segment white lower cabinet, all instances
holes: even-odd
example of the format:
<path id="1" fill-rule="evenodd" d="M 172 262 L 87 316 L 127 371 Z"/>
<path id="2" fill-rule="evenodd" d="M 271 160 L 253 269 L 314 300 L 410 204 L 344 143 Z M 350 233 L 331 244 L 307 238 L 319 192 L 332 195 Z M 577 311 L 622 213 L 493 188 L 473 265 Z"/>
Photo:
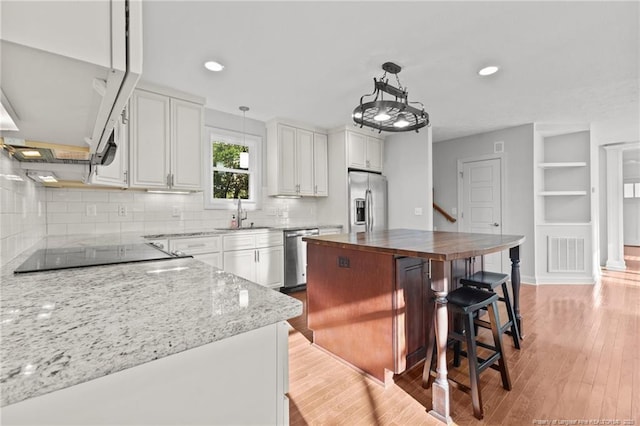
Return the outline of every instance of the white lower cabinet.
<path id="1" fill-rule="evenodd" d="M 235 424 L 288 425 L 288 324 L 283 321 L 130 368 L 83 383 L 2 407 L 2 425 L 36 424 L 61 425 L 197 425 L 226 425 Z"/>
<path id="2" fill-rule="evenodd" d="M 257 249 L 258 261 L 256 264 L 256 282 L 271 288 L 280 288 L 283 284 L 283 277 L 284 251 L 282 246 Z"/>
<path id="3" fill-rule="evenodd" d="M 281 231 L 264 233 L 254 233 L 235 235 L 224 235 L 223 240 L 223 269 L 226 271 L 262 285 L 273 288 L 282 287 L 284 262 L 283 236 Z"/>
<path id="4" fill-rule="evenodd" d="M 222 268 L 221 243 L 221 236 L 207 236 L 205 237 L 198 237 L 171 239 L 169 245 L 169 251 L 173 252 L 177 251 L 188 255 L 192 255 L 196 259 L 215 267 Z"/>
<path id="5" fill-rule="evenodd" d="M 249 250 L 241 250 L 224 252 L 223 269 L 227 272 L 237 275 L 251 281 L 256 282 L 256 252 L 253 248 Z"/>

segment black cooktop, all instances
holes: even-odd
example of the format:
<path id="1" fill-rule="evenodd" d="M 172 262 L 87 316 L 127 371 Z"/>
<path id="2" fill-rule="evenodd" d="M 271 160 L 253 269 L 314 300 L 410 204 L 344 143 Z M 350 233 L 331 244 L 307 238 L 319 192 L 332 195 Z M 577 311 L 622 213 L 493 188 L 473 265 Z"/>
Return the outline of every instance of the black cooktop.
<path id="1" fill-rule="evenodd" d="M 171 254 L 163 251 L 149 243 L 139 243 L 137 244 L 128 244 L 97 246 L 54 248 L 40 249 L 35 252 L 13 272 L 16 274 L 20 273 L 45 271 L 94 266 L 169 259 L 191 257 L 183 254 Z"/>

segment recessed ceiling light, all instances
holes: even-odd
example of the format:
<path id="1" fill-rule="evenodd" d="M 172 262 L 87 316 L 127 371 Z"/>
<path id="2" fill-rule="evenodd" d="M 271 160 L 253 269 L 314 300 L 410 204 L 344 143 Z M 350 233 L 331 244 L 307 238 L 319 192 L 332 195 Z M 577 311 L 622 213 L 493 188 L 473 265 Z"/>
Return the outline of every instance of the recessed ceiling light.
<path id="1" fill-rule="evenodd" d="M 204 65 L 206 69 L 216 72 L 222 71 L 224 69 L 224 65 L 221 64 L 215 61 L 206 61 Z"/>
<path id="2" fill-rule="evenodd" d="M 478 71 L 478 74 L 481 76 L 487 76 L 491 75 L 495 73 L 500 69 L 498 68 L 500 67 L 496 66 L 491 65 L 493 66 L 488 66 L 483 68 Z"/>

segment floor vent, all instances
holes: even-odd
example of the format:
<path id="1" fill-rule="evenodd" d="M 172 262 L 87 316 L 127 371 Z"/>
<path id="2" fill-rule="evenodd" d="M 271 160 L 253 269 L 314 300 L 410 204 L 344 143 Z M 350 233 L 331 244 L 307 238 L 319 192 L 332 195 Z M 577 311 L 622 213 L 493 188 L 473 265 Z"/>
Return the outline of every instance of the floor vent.
<path id="1" fill-rule="evenodd" d="M 584 238 L 580 237 L 568 237 L 548 236 L 548 272 L 585 272 L 585 249 Z"/>

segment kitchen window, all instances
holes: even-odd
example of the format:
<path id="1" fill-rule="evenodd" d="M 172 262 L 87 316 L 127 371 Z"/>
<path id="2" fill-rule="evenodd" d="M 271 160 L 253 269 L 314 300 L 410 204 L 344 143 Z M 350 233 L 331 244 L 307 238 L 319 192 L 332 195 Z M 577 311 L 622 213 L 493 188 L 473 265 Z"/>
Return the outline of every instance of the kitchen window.
<path id="1" fill-rule="evenodd" d="M 205 167 L 206 175 L 204 204 L 207 209 L 235 209 L 237 199 L 242 198 L 242 207 L 252 210 L 259 208 L 261 181 L 260 183 L 261 146 L 262 139 L 256 136 L 214 128 L 207 128 L 206 162 Z"/>

